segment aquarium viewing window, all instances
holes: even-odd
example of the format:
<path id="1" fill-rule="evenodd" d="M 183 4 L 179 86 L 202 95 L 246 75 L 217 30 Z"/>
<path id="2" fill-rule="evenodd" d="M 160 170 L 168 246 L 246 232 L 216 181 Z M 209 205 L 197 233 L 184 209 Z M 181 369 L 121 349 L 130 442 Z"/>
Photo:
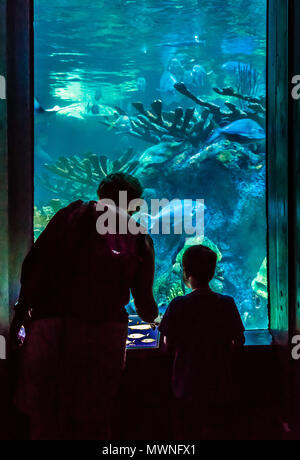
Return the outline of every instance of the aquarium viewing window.
<path id="1" fill-rule="evenodd" d="M 188 292 L 182 281 L 182 255 L 185 248 L 202 242 L 217 253 L 218 260 L 216 274 L 210 285 L 215 291 L 234 296 L 246 330 L 268 329 L 268 296 L 266 254 L 266 155 L 265 126 L 266 104 L 266 0 L 160 0 L 100 0 L 94 3 L 76 0 L 34 0 L 35 145 L 34 150 L 35 165 L 34 236 L 38 237 L 56 211 L 75 200 L 96 200 L 97 185 L 106 174 L 120 170 L 134 174 L 143 184 L 145 201 L 153 199 L 204 200 L 204 235 L 152 235 L 156 254 L 156 271 L 154 294 L 162 315 L 172 299 Z M 128 342 L 128 348 L 155 347 L 158 343 L 157 333 L 137 318 L 134 303 L 130 302 L 127 309 L 130 316 Z"/>

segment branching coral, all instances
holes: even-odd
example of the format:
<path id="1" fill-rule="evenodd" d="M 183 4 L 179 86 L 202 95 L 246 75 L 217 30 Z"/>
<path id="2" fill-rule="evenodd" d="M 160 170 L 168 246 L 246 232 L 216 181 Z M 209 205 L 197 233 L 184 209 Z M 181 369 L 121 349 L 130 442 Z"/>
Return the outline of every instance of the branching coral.
<path id="1" fill-rule="evenodd" d="M 265 118 L 265 97 L 254 97 L 254 88 L 250 95 L 245 95 L 231 87 L 227 87 L 222 89 L 214 88 L 215 93 L 231 98 L 223 103 L 228 110 L 216 104 L 201 99 L 197 97 L 186 87 L 184 83 L 175 83 L 174 89 L 202 108 L 198 113 L 194 108 L 185 109 L 178 107 L 173 111 L 167 112 L 163 110 L 163 104 L 161 100 L 153 100 L 150 110 L 147 110 L 141 102 L 136 102 L 132 103 L 138 114 L 134 116 L 130 116 L 124 111 L 119 109 L 118 119 L 113 123 L 107 120 L 102 122 L 110 128 L 120 132 L 120 127 L 125 128 L 127 134 L 138 138 L 153 144 L 158 144 L 162 142 L 179 142 L 190 143 L 195 149 L 207 141 L 215 128 L 224 126 L 238 120 L 247 118 L 255 121 L 263 127 Z M 238 105 L 232 102 L 232 97 L 243 102 L 243 109 L 239 108 Z"/>
<path id="2" fill-rule="evenodd" d="M 176 83 L 174 86 L 177 91 L 184 95 L 198 105 L 207 109 L 212 115 L 213 121 L 220 126 L 245 118 L 249 118 L 258 122 L 262 127 L 264 124 L 265 114 L 265 110 L 264 106 L 265 102 L 265 97 L 256 98 L 248 96 L 245 96 L 235 91 L 233 88 L 229 87 L 223 89 L 213 88 L 215 92 L 223 96 L 228 96 L 238 98 L 248 103 L 246 107 L 243 111 L 230 101 L 224 102 L 229 111 L 223 110 L 220 106 L 203 100 L 198 98 L 189 91 L 183 83 Z"/>
<path id="3" fill-rule="evenodd" d="M 194 108 L 189 108 L 185 110 L 178 106 L 174 111 L 164 112 L 162 100 L 154 100 L 150 110 L 145 109 L 144 105 L 140 102 L 131 103 L 137 112 L 137 116 L 129 116 L 122 110 L 119 114 L 119 119 L 112 123 L 108 121 L 101 121 L 110 129 L 120 130 L 120 122 L 127 125 L 126 134 L 136 137 L 150 143 L 155 144 L 167 141 L 189 141 L 193 146 L 197 147 L 201 141 L 207 139 L 214 126 L 209 121 L 210 110 L 204 110 L 201 115 L 196 115 Z"/>
<path id="4" fill-rule="evenodd" d="M 77 156 L 67 157 L 60 157 L 54 165 L 44 164 L 45 168 L 53 174 L 56 178 L 50 177 L 45 173 L 37 177 L 37 182 L 45 188 L 58 196 L 73 199 L 79 198 L 84 199 L 89 199 L 95 195 L 95 188 L 104 177 L 111 173 L 120 172 L 133 173 L 139 162 L 133 159 L 134 154 L 131 148 L 116 160 L 112 160 L 103 155 L 99 157 L 92 153 L 86 153 L 82 159 Z"/>

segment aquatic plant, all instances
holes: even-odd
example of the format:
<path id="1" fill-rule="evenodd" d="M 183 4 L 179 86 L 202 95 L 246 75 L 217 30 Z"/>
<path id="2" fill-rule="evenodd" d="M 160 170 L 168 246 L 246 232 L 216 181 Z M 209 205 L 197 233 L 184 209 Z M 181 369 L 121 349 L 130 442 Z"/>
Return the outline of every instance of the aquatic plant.
<path id="1" fill-rule="evenodd" d="M 206 237 L 196 236 L 195 237 L 191 237 L 186 240 L 184 246 L 178 253 L 175 260 L 175 263 L 173 264 L 172 271 L 178 275 L 182 278 L 182 258 L 185 251 L 190 247 L 196 245 L 201 244 L 212 249 L 216 253 L 217 257 L 217 265 L 215 275 L 213 279 L 210 284 L 211 288 L 217 292 L 223 292 L 223 280 L 224 282 L 222 266 L 221 268 L 220 264 L 222 259 L 222 255 L 219 249 L 216 244 Z"/>
<path id="2" fill-rule="evenodd" d="M 266 257 L 263 261 L 257 274 L 253 281 L 252 280 L 251 286 L 254 292 L 259 296 L 265 299 L 269 298 L 268 297 L 268 293 L 267 274 L 267 259 Z"/>
<path id="3" fill-rule="evenodd" d="M 68 204 L 65 200 L 59 199 L 51 199 L 46 205 L 39 208 L 36 206 L 34 206 L 34 241 L 38 238 L 47 225 L 51 219 L 56 213 L 60 209 Z"/>
<path id="4" fill-rule="evenodd" d="M 258 71 L 250 65 L 244 65 L 240 62 L 235 73 L 237 93 L 250 96 L 254 96 L 257 94 L 259 86 L 260 75 Z M 241 107 L 244 107 L 244 104 L 242 102 Z"/>
<path id="5" fill-rule="evenodd" d="M 62 196 L 66 199 L 75 199 L 79 198 L 85 200 L 95 196 L 96 187 L 103 178 L 109 174 L 119 172 L 133 173 L 139 162 L 133 159 L 134 153 L 132 149 L 128 149 L 119 159 L 113 160 L 104 155 L 98 156 L 92 153 L 87 153 L 81 158 L 75 155 L 70 157 L 60 157 L 53 165 L 45 164 L 44 167 L 51 173 L 51 177 L 45 173 L 37 177 L 37 182 L 44 188 L 61 197 Z"/>
<path id="6" fill-rule="evenodd" d="M 178 160 L 181 165 L 181 161 L 192 154 L 192 146 L 187 142 L 162 142 L 150 147 L 143 152 L 139 159 L 139 163 L 135 171 L 138 178 L 142 181 L 143 185 L 152 183 L 160 177 L 164 177 L 165 174 L 170 174 L 174 165 L 176 165 Z"/>
<path id="7" fill-rule="evenodd" d="M 196 237 L 191 237 L 186 239 L 184 246 L 177 254 L 175 262 L 173 266 L 173 270 L 177 273 L 181 272 L 182 266 L 182 257 L 184 253 L 189 247 L 200 244 L 205 246 L 209 248 L 214 251 L 217 255 L 217 262 L 220 262 L 222 258 L 222 255 L 216 244 L 206 237 L 200 236 L 194 236 Z"/>
<path id="8" fill-rule="evenodd" d="M 171 269 L 157 277 L 155 281 L 153 290 L 155 298 L 159 300 L 159 308 L 167 307 L 170 302 L 176 297 L 185 295 L 185 288 L 182 280 L 181 280 Z"/>

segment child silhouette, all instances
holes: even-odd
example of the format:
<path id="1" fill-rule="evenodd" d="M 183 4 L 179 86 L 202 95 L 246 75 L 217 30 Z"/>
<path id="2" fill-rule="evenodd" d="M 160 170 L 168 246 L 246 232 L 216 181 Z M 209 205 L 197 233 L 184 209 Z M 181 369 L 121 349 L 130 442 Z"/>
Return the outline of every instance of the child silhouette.
<path id="1" fill-rule="evenodd" d="M 174 351 L 174 359 L 172 377 L 172 390 L 174 397 L 174 411 L 175 433 L 176 439 L 199 439 L 216 438 L 224 436 L 224 416 L 228 425 L 229 412 L 232 399 L 232 383 L 230 367 L 230 351 L 234 348 L 244 345 L 244 328 L 238 310 L 232 297 L 213 292 L 208 285 L 215 273 L 217 255 L 210 249 L 202 245 L 196 245 L 187 249 L 182 258 L 184 282 L 193 290 L 189 294 L 172 300 L 160 324 L 159 329 L 163 336 L 165 345 Z"/>

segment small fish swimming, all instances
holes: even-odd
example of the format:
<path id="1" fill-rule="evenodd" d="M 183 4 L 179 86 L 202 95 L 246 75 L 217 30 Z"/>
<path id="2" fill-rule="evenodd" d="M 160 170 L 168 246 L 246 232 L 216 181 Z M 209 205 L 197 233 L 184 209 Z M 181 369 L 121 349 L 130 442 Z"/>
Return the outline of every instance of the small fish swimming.
<path id="1" fill-rule="evenodd" d="M 57 105 L 50 109 L 44 109 L 36 98 L 34 98 L 34 112 L 37 113 L 51 113 L 51 112 L 55 113 L 62 109 L 62 108 Z"/>
<path id="2" fill-rule="evenodd" d="M 195 35 L 193 40 L 180 41 L 174 42 L 170 42 L 158 44 L 157 46 L 170 47 L 178 48 L 179 47 L 187 47 L 196 46 L 202 44 L 206 44 L 206 41 L 204 40 L 200 40 L 198 35 Z"/>
<path id="3" fill-rule="evenodd" d="M 142 339 L 141 342 L 146 343 L 151 343 L 155 342 L 155 339 L 149 338 L 145 339 Z"/>
<path id="4" fill-rule="evenodd" d="M 222 136 L 226 137 L 228 140 L 242 144 L 249 144 L 264 141 L 266 136 L 265 131 L 258 123 L 251 119 L 246 118 L 235 121 L 231 123 L 225 127 L 217 129 L 213 134 L 208 140 L 207 143 L 212 143 L 217 139 Z"/>
<path id="5" fill-rule="evenodd" d="M 115 129 L 117 130 L 116 132 L 117 134 L 126 133 L 132 131 L 132 124 L 129 116 L 125 115 L 120 115 L 118 118 L 111 123 L 108 129 L 111 130 L 111 129 Z"/>
<path id="6" fill-rule="evenodd" d="M 195 65 L 194 65 L 191 71 L 185 72 L 184 81 L 186 85 L 191 87 L 191 88 L 196 90 L 203 89 L 207 86 L 208 82 L 207 78 L 214 72 L 210 71 L 212 72 L 206 72 L 206 71 L 202 65 L 197 64 Z"/>
<path id="7" fill-rule="evenodd" d="M 85 103 L 73 103 L 67 106 L 61 107 L 57 105 L 52 108 L 44 109 L 35 97 L 34 102 L 34 110 L 35 114 L 51 115 L 54 114 L 61 116 L 76 118 L 81 119 L 85 119 L 92 116 L 99 117 L 108 117 L 113 116 L 118 113 L 116 110 L 109 106 L 101 104 L 86 105 Z"/>
<path id="8" fill-rule="evenodd" d="M 100 107 L 96 104 L 93 104 L 91 108 L 91 113 L 95 115 L 98 115 L 100 111 L 99 108 Z"/>

